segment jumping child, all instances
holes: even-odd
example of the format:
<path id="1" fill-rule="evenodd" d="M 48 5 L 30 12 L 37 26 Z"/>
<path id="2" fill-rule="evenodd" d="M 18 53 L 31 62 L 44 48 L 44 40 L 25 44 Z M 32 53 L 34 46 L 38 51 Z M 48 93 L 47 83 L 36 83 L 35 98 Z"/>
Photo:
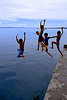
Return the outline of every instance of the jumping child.
<path id="1" fill-rule="evenodd" d="M 58 36 L 54 36 L 54 39 L 56 37 L 56 39 L 57 37 L 56 42 L 52 41 L 52 47 L 49 47 L 53 49 L 53 44 L 56 44 L 57 46 L 58 51 L 59 51 L 63 58 L 63 55 L 61 51 L 60 52 L 59 43 L 60 39 L 63 33 L 63 27 L 60 29 L 62 29 L 62 33 L 59 31 L 57 31 L 57 35 Z"/>
<path id="2" fill-rule="evenodd" d="M 48 37 L 48 33 L 45 33 L 44 35 L 45 39 L 44 37 L 44 41 L 45 42 L 41 43 L 42 49 L 42 53 L 43 51 L 45 48 L 46 53 L 50 55 L 52 60 L 53 56 L 48 52 L 48 41 L 50 38 L 54 38 L 52 37 Z M 44 49 L 42 48 L 44 47 Z"/>
<path id="3" fill-rule="evenodd" d="M 44 29 L 45 23 L 46 20 L 44 18 L 44 22 L 43 25 L 41 25 L 42 21 L 40 21 L 40 30 L 41 28 L 40 34 L 37 30 L 36 34 L 39 35 L 38 42 L 38 48 L 35 50 L 39 50 L 39 46 L 42 42 L 43 41 L 43 37 L 42 37 Z"/>
<path id="4" fill-rule="evenodd" d="M 24 49 L 24 45 L 26 37 L 25 35 L 26 33 L 24 31 L 24 42 L 23 39 L 19 39 L 18 41 L 18 37 L 17 39 L 18 34 L 16 35 L 16 39 L 19 44 L 20 49 L 16 49 L 20 52 L 19 53 L 17 57 L 23 57 L 25 60 L 25 56 L 23 55 Z"/>

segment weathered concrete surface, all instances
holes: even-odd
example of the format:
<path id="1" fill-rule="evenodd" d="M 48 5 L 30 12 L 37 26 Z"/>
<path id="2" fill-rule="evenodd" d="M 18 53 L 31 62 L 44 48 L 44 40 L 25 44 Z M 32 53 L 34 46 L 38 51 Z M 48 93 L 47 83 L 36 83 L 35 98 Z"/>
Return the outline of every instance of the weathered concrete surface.
<path id="1" fill-rule="evenodd" d="M 54 72 L 51 80 L 46 93 L 44 99 L 45 100 L 67 100 L 67 49 L 64 49 L 63 51 L 64 57 L 62 58 L 61 56 L 57 64 L 56 68 Z"/>

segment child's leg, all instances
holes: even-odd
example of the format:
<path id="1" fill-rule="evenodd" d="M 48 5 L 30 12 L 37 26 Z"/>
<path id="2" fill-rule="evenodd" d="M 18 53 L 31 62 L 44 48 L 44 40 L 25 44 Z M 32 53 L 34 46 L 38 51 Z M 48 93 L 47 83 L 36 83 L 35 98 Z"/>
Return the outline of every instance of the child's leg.
<path id="1" fill-rule="evenodd" d="M 43 52 L 44 48 L 43 50 L 43 45 L 42 47 L 42 51 L 40 52 Z"/>
<path id="2" fill-rule="evenodd" d="M 25 61 L 25 57 L 22 53 L 22 58 L 23 56 Z"/>
<path id="3" fill-rule="evenodd" d="M 19 55 L 18 53 L 17 57 L 20 57 L 21 54 L 19 50 Z"/>
<path id="4" fill-rule="evenodd" d="M 39 35 L 38 42 L 38 48 L 35 50 L 39 50 L 39 45 L 42 41 L 42 37 L 43 36 Z"/>
<path id="5" fill-rule="evenodd" d="M 16 49 L 19 51 L 20 53 L 20 49 Z"/>
<path id="6" fill-rule="evenodd" d="M 42 53 L 44 49 L 43 48 L 43 43 L 41 43 L 42 51 L 41 51 Z"/>
<path id="7" fill-rule="evenodd" d="M 63 58 L 63 55 L 61 51 L 60 52 L 59 44 L 57 44 L 57 48 L 60 53 L 62 56 Z"/>
<path id="8" fill-rule="evenodd" d="M 17 57 L 23 57 L 25 58 L 25 56 L 23 56 L 23 53 L 25 51 L 20 51 L 20 49 L 18 49 L 19 53 Z M 21 56 L 21 55 L 22 55 L 22 56 Z"/>
<path id="9" fill-rule="evenodd" d="M 51 60 L 53 57 L 48 51 L 48 45 L 44 47 L 45 50 L 47 54 L 49 54 L 51 56 Z"/>
<path id="10" fill-rule="evenodd" d="M 52 42 L 52 47 L 49 48 L 53 49 L 53 44 L 57 44 L 57 42 Z"/>
<path id="11" fill-rule="evenodd" d="M 45 52 L 51 56 L 51 59 L 54 57 L 48 52 Z"/>
<path id="12" fill-rule="evenodd" d="M 21 56 L 18 57 L 23 57 L 25 61 L 25 55 L 24 57 L 23 52 Z"/>
<path id="13" fill-rule="evenodd" d="M 38 48 L 35 50 L 39 50 L 39 41 L 38 44 Z"/>
<path id="14" fill-rule="evenodd" d="M 24 57 L 24 59 L 25 61 L 25 56 L 23 54 L 23 52 L 21 56 L 20 54 L 19 57 Z"/>

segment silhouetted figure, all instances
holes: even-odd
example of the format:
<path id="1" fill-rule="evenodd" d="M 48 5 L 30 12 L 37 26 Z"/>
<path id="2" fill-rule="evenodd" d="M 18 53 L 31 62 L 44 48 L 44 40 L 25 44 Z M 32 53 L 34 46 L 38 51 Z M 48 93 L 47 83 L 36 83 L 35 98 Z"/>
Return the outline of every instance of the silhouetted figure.
<path id="1" fill-rule="evenodd" d="M 24 42 L 23 39 L 19 39 L 19 41 L 17 37 L 18 35 L 17 33 L 16 38 L 16 39 L 19 44 L 20 48 L 21 49 L 16 49 L 20 52 L 19 53 L 17 57 L 23 57 L 25 60 L 25 56 L 23 55 L 24 49 L 24 45 L 26 37 L 25 36 L 26 33 L 24 31 Z"/>
<path id="2" fill-rule="evenodd" d="M 63 55 L 61 51 L 60 52 L 59 43 L 60 39 L 63 33 L 63 27 L 60 29 L 62 29 L 62 33 L 59 31 L 57 31 L 57 36 L 54 36 L 55 39 L 56 37 L 56 42 L 52 41 L 52 47 L 49 47 L 53 49 L 53 44 L 56 44 L 58 50 L 62 56 L 63 58 Z"/>
<path id="3" fill-rule="evenodd" d="M 39 50 L 39 45 L 42 43 L 43 39 L 43 35 L 42 37 L 43 34 L 45 22 L 45 18 L 44 20 L 44 24 L 42 25 L 41 26 L 42 21 L 40 21 L 40 30 L 41 28 L 40 34 L 37 30 L 36 34 L 39 35 L 38 42 L 38 48 L 35 50 Z"/>

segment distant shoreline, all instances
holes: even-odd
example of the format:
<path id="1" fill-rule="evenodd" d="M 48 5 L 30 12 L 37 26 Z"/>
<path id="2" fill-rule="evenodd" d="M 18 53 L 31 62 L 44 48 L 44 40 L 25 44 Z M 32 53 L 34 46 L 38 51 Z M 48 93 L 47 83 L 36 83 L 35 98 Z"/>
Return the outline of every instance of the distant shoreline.
<path id="1" fill-rule="evenodd" d="M 0 27 L 1 28 L 38 28 L 36 27 Z"/>
<path id="2" fill-rule="evenodd" d="M 29 28 L 32 29 L 30 28 L 35 29 L 41 29 L 38 27 L 0 27 L 1 28 Z M 51 26 L 53 27 L 46 27 L 46 29 L 61 29 L 61 27 L 57 26 L 59 27 L 55 27 Z M 67 29 L 67 27 L 65 26 L 62 27 L 65 29 Z"/>

